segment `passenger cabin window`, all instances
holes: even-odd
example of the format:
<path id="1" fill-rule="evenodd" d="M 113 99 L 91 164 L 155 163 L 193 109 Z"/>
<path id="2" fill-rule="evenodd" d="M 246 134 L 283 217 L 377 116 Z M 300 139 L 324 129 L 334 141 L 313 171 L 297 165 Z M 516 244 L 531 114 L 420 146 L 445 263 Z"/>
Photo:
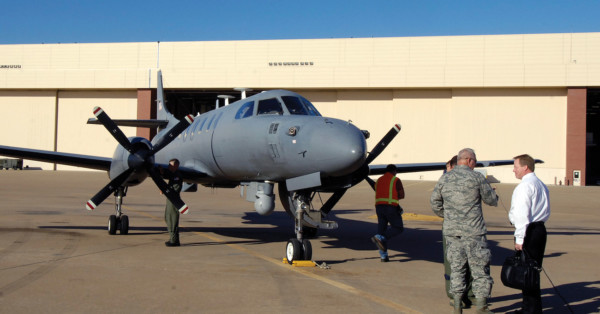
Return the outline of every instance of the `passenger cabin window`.
<path id="1" fill-rule="evenodd" d="M 240 119 L 252 116 L 254 107 L 254 102 L 252 101 L 250 102 L 248 102 L 242 105 L 235 115 L 235 119 Z"/>
<path id="2" fill-rule="evenodd" d="M 274 98 L 269 98 L 271 99 L 266 99 L 259 101 L 258 106 L 257 115 L 274 114 L 278 115 L 282 115 L 283 111 L 282 106 L 278 99 Z"/>

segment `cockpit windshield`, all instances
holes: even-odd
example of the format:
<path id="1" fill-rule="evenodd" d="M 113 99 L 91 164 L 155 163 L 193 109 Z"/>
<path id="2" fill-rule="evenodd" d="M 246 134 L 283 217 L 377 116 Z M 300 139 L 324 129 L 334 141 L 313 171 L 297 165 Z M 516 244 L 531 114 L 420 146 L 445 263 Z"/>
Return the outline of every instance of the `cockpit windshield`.
<path id="1" fill-rule="evenodd" d="M 286 107 L 291 115 L 303 115 L 320 116 L 320 114 L 312 104 L 306 99 L 302 97 L 292 96 L 282 96 L 282 100 L 284 101 Z"/>

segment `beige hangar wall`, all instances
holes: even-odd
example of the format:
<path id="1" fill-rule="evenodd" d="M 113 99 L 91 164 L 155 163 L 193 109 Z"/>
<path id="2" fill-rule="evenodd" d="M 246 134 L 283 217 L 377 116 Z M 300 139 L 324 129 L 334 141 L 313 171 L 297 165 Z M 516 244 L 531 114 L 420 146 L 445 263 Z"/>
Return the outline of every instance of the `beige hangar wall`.
<path id="1" fill-rule="evenodd" d="M 8 91 L 0 90 L 0 123 L 1 141 L 2 145 L 32 148 L 47 150 L 54 150 L 56 121 L 55 117 L 56 99 L 56 91 L 34 91 L 30 90 Z M 35 168 L 40 167 L 44 169 L 52 169 L 52 164 L 45 163 L 34 161 L 25 161 L 24 164 Z"/>
<path id="2" fill-rule="evenodd" d="M 0 129 L 4 135 L 2 137 L 2 145 L 54 151 L 56 146 L 57 151 L 80 154 L 111 157 L 115 148 L 118 144 L 102 125 L 87 125 L 87 119 L 94 118 L 93 111 L 94 106 L 100 106 L 114 119 L 129 119 L 137 115 L 137 93 L 133 91 L 59 91 L 0 91 L 0 107 L 5 114 L 0 115 Z M 24 160 L 24 166 L 52 170 L 55 165 L 29 160 Z M 135 136 L 135 128 L 122 127 L 125 136 Z M 84 169 L 61 165 L 57 165 L 58 170 L 69 169 L 86 170 Z"/>
<path id="3" fill-rule="evenodd" d="M 66 92 L 60 92 L 58 116 L 58 132 L 57 151 L 107 157 L 112 157 L 114 151 L 118 144 L 116 141 L 102 125 L 87 124 L 88 118 L 95 118 L 93 112 L 94 106 L 100 106 L 112 119 L 128 119 L 135 118 L 137 114 L 137 93 L 133 91 L 70 91 Z M 136 129 L 131 127 L 120 127 L 127 137 L 136 136 Z M 61 170 L 70 169 L 82 170 L 83 169 L 62 165 L 57 165 L 57 169 Z"/>
<path id="4" fill-rule="evenodd" d="M 447 161 L 463 147 L 474 148 L 480 160 L 508 159 L 525 152 L 546 162 L 535 171 L 547 183 L 564 181 L 566 157 L 566 90 L 557 88 L 538 88 L 534 89 L 463 89 L 351 91 L 333 92 L 307 91 L 302 93 L 313 101 L 323 115 L 350 120 L 361 129 L 365 129 L 372 133 L 367 145 L 372 148 L 395 123 L 402 125 L 402 130 L 385 151 L 376 159 L 375 163 L 406 163 Z M 516 182 L 511 166 L 487 168 L 487 174 L 502 182 Z M 401 178 L 410 179 L 438 180 L 442 171 L 433 171 L 409 174 L 400 174 Z"/>

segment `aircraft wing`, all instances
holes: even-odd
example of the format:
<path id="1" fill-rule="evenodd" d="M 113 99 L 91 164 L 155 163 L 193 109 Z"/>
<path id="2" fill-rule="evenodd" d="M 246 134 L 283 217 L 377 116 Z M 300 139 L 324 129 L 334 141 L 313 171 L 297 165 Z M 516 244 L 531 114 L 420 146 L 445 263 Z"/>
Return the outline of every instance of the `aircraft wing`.
<path id="1" fill-rule="evenodd" d="M 395 164 L 397 168 L 397 173 L 403 173 L 416 172 L 438 170 L 444 170 L 446 164 L 445 162 L 437 163 L 425 163 L 403 164 Z M 476 167 L 486 167 L 508 165 L 513 165 L 515 160 L 511 159 L 509 160 L 500 160 L 482 161 L 478 161 Z M 369 165 L 370 170 L 369 175 L 381 175 L 385 173 L 387 165 Z M 543 160 L 536 159 L 535 162 L 538 163 L 543 163 Z"/>
<path id="2" fill-rule="evenodd" d="M 112 159 L 107 157 L 103 157 L 65 153 L 41 150 L 4 146 L 0 145 L 0 155 L 27 159 L 45 162 L 55 163 L 86 168 L 109 171 Z"/>

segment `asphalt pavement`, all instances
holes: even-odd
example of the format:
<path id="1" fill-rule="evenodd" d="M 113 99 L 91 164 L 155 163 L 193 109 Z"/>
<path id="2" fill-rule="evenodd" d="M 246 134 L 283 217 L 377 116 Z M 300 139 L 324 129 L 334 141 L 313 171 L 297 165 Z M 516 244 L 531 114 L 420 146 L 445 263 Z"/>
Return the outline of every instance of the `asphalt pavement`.
<path id="1" fill-rule="evenodd" d="M 317 238 L 311 240 L 316 267 L 295 267 L 283 262 L 285 244 L 293 235 L 293 222 L 278 203 L 274 214 L 260 217 L 238 189 L 213 189 L 200 187 L 196 193 L 182 193 L 182 198 L 190 207 L 190 213 L 181 217 L 181 247 L 165 247 L 164 243 L 168 238 L 164 221 L 164 198 L 150 180 L 129 189 L 123 205 L 130 222 L 129 235 L 109 235 L 107 231 L 108 216 L 114 213 L 114 199 L 110 197 L 94 211 L 86 211 L 85 202 L 110 181 L 105 173 L 72 171 L 2 170 L 0 174 L 0 313 L 82 313 L 86 312 L 135 313 L 447 313 L 451 311 L 444 289 L 440 219 L 434 217 L 429 206 L 429 198 L 435 182 L 423 181 L 404 181 L 407 197 L 401 204 L 405 210 L 405 232 L 390 243 L 390 263 L 380 263 L 375 245 L 368 239 L 377 231 L 372 191 L 366 183 L 352 188 L 329 215 L 340 224 L 337 230 L 320 230 Z M 541 282 L 544 313 L 569 313 L 565 301 L 575 313 L 600 312 L 600 245 L 600 187 L 550 186 L 552 213 L 547 225 L 548 239 Z M 483 207 L 489 232 L 488 239 L 493 254 L 491 272 L 495 281 L 489 307 L 498 314 L 520 308 L 520 291 L 504 287 L 499 279 L 503 259 L 513 252 L 513 230 L 506 216 L 515 184 L 494 184 L 501 198 L 500 207 Z M 467 309 L 464 313 L 474 313 L 475 309 Z"/>

